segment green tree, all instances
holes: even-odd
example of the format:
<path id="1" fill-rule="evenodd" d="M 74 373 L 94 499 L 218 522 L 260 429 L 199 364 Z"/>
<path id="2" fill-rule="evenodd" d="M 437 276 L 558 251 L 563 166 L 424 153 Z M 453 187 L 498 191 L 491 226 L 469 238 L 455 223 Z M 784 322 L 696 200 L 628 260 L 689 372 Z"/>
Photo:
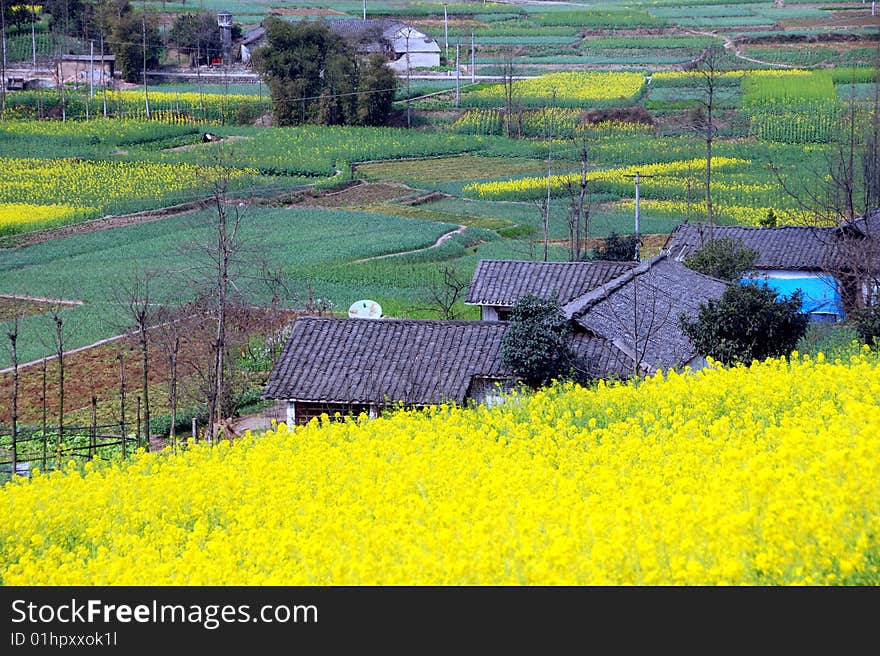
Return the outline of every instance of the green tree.
<path id="1" fill-rule="evenodd" d="M 852 324 L 863 343 L 871 345 L 880 340 L 880 305 L 875 304 L 867 307 L 854 310 L 850 318 Z"/>
<path id="2" fill-rule="evenodd" d="M 568 346 L 572 328 L 562 311 L 558 298 L 542 299 L 533 295 L 526 295 L 519 299 L 512 310 L 509 327 L 502 340 L 502 363 L 531 387 L 536 388 L 567 372 L 570 367 L 572 356 Z"/>
<path id="3" fill-rule="evenodd" d="M 196 12 L 178 15 L 169 32 L 168 42 L 177 47 L 181 53 L 189 56 L 191 66 L 199 65 L 202 60 L 209 61 L 213 58 L 221 56 L 223 47 L 222 36 L 222 31 L 218 25 L 216 15 L 208 12 Z M 233 39 L 240 35 L 242 29 L 237 25 L 233 25 Z"/>
<path id="4" fill-rule="evenodd" d="M 356 45 L 333 33 L 324 21 L 307 21 L 292 23 L 277 19 L 269 19 L 265 22 L 267 45 L 254 52 L 254 62 L 266 79 L 272 96 L 274 117 L 277 125 L 295 125 L 305 123 L 338 124 L 379 124 L 380 119 L 387 121 L 394 95 L 389 76 L 380 68 L 385 68 L 381 55 L 367 59 L 359 56 Z"/>
<path id="5" fill-rule="evenodd" d="M 125 13 L 114 22 L 110 47 L 115 57 L 123 79 L 128 82 L 141 82 L 145 55 L 147 69 L 155 69 L 159 63 L 159 56 L 162 43 L 156 20 L 154 16 L 134 11 Z"/>
<path id="6" fill-rule="evenodd" d="M 362 71 L 360 76 L 359 93 L 357 99 L 357 118 L 359 124 L 370 126 L 381 126 L 387 124 L 391 113 L 392 105 L 398 85 L 398 79 L 394 71 L 387 65 L 385 57 L 379 53 L 373 53 L 366 62 L 361 62 Z"/>
<path id="7" fill-rule="evenodd" d="M 684 264 L 694 270 L 706 275 L 733 282 L 738 281 L 746 271 L 752 268 L 758 256 L 757 251 L 744 246 L 741 241 L 726 237 L 707 240 L 700 249 L 685 259 Z"/>
<path id="8" fill-rule="evenodd" d="M 781 297 L 765 284 L 748 283 L 731 285 L 719 299 L 711 299 L 700 305 L 697 317 L 691 321 L 684 313 L 679 318 L 680 327 L 700 354 L 711 357 L 728 365 L 738 363 L 749 364 L 754 361 L 788 354 L 795 348 L 799 339 L 806 333 L 809 317 L 801 312 L 802 296 L 798 290 L 789 297 Z"/>

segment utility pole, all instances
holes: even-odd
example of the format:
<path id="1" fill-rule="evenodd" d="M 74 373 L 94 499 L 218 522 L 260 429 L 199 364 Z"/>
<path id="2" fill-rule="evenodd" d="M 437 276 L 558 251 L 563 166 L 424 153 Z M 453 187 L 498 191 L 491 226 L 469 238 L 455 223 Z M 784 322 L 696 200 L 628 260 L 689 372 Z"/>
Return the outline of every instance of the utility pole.
<path id="1" fill-rule="evenodd" d="M 145 28 L 145 16 L 142 16 L 143 53 L 143 77 L 144 85 L 145 103 L 146 117 L 149 121 L 151 114 L 148 96 L 147 69 L 146 33 Z"/>
<path id="2" fill-rule="evenodd" d="M 363 0 L 363 20 L 366 21 L 366 0 Z"/>
<path id="3" fill-rule="evenodd" d="M 31 11 L 31 25 L 32 47 L 32 67 L 36 70 L 36 52 L 35 29 L 35 3 L 32 1 L 30 5 Z"/>
<path id="4" fill-rule="evenodd" d="M 448 64 L 449 54 L 448 28 L 448 16 L 447 12 L 448 2 L 443 2 L 444 10 L 444 26 L 445 46 L 446 60 Z"/>
<path id="5" fill-rule="evenodd" d="M 549 113 L 548 122 L 548 157 L 547 190 L 546 203 L 543 220 L 544 224 L 543 228 L 544 236 L 543 261 L 548 261 L 549 231 L 549 223 L 551 196 L 552 153 L 552 113 Z M 556 88 L 552 89 L 552 98 L 551 109 L 555 104 Z"/>
<path id="6" fill-rule="evenodd" d="M 7 71 L 6 29 L 5 22 L 5 0 L 0 0 L 0 50 L 2 50 L 2 60 L 0 60 L 0 65 L 3 65 L 0 69 L 0 111 L 5 111 L 6 107 Z"/>
<path id="7" fill-rule="evenodd" d="M 90 56 L 89 79 L 89 97 L 90 99 L 94 97 L 94 44 L 93 40 L 90 40 Z"/>
<path id="8" fill-rule="evenodd" d="M 635 174 L 635 212 L 634 219 L 635 241 L 635 261 L 641 261 L 640 250 L 640 178 L 638 170 Z"/>
<path id="9" fill-rule="evenodd" d="M 637 170 L 634 175 L 635 189 L 635 201 L 634 222 L 635 244 L 635 253 L 634 257 L 635 261 L 641 261 L 640 244 L 640 183 L 641 177 L 654 177 L 650 175 L 642 176 Z"/>
<path id="10" fill-rule="evenodd" d="M 409 42 L 411 29 L 407 27 L 406 38 L 406 56 L 407 78 L 407 127 L 411 128 L 411 92 L 410 83 L 411 75 Z"/>
<path id="11" fill-rule="evenodd" d="M 107 87 L 106 72 L 104 56 L 104 33 L 103 6 L 101 12 L 100 52 L 101 62 L 101 79 L 103 116 L 107 118 Z"/>
<path id="12" fill-rule="evenodd" d="M 474 38 L 474 34 L 472 30 L 471 35 L 471 84 L 475 83 L 475 61 Z"/>
<path id="13" fill-rule="evenodd" d="M 456 44 L 456 57 L 455 61 L 456 75 L 456 82 L 455 107 L 459 107 L 460 97 L 460 75 L 459 58 L 460 44 Z"/>

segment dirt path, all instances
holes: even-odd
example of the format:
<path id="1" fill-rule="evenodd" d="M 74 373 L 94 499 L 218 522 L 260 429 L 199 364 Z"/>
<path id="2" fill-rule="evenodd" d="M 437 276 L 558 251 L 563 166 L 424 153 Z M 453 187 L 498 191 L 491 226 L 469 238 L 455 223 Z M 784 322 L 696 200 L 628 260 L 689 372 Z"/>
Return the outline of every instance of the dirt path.
<path id="1" fill-rule="evenodd" d="M 741 54 L 741 50 L 736 47 L 732 38 L 712 32 L 701 31 L 697 30 L 685 30 L 688 34 L 715 37 L 721 36 L 723 40 L 723 48 L 727 50 L 731 50 L 734 56 L 742 60 L 773 68 L 773 67 L 782 68 L 793 69 L 798 67 L 792 65 L 780 63 L 768 62 L 748 57 Z"/>
<path id="2" fill-rule="evenodd" d="M 421 248 L 405 251 L 385 254 L 361 259 L 353 261 L 353 263 L 360 263 L 380 259 L 405 255 L 427 251 L 438 247 L 457 234 L 463 233 L 467 226 L 463 225 L 459 225 L 457 229 L 445 233 L 438 238 L 435 243 L 429 246 Z"/>

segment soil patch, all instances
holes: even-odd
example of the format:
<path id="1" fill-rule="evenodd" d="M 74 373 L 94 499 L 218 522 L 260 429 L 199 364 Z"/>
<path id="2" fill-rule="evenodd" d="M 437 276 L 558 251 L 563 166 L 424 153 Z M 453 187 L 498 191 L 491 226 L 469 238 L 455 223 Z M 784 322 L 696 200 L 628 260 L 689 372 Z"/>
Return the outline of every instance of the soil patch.
<path id="1" fill-rule="evenodd" d="M 328 193 L 315 197 L 304 195 L 299 198 L 293 203 L 298 206 L 310 206 L 330 208 L 353 207 L 388 201 L 413 195 L 417 191 L 403 184 L 383 182 L 373 183 L 362 182 L 342 190 Z"/>
<path id="2" fill-rule="evenodd" d="M 4 294 L 0 294 L 0 321 L 7 321 L 15 319 L 17 317 L 22 318 L 42 314 L 59 305 L 81 305 L 82 301 L 71 301 L 56 299 L 50 299 L 30 297 L 24 297 Z"/>
<path id="3" fill-rule="evenodd" d="M 112 342 L 66 354 L 64 358 L 64 399 L 65 425 L 88 425 L 92 395 L 99 403 L 99 423 L 110 423 L 119 419 L 120 395 L 120 361 L 124 370 L 127 422 L 136 420 L 136 405 L 142 382 L 141 353 L 137 336 L 131 335 Z M 178 370 L 182 383 L 180 409 L 205 398 L 198 388 L 199 371 L 204 369 L 204 361 L 212 335 L 210 322 L 198 317 L 177 323 L 181 341 L 178 357 Z M 149 330 L 149 381 L 153 417 L 168 412 L 167 384 L 171 377 L 169 361 L 163 344 L 167 343 L 168 331 L 159 327 Z M 19 368 L 18 421 L 24 424 L 40 424 L 43 412 L 43 366 L 42 362 Z M 272 311 L 260 308 L 247 308 L 234 317 L 234 330 L 247 330 L 253 335 L 273 333 L 294 319 L 299 313 L 289 310 Z M 48 425 L 56 425 L 59 406 L 59 371 L 57 358 L 45 360 L 46 378 L 45 406 Z M 10 425 L 12 411 L 12 372 L 0 375 L 0 424 Z M 256 375 L 259 380 L 268 375 L 267 371 Z"/>

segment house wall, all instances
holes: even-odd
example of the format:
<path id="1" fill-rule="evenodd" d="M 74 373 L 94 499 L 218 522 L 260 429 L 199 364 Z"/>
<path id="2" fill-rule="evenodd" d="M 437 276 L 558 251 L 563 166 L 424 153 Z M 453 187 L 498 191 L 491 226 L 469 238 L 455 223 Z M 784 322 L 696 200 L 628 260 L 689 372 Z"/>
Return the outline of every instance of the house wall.
<path id="1" fill-rule="evenodd" d="M 485 321 L 505 321 L 509 320 L 512 309 L 510 307 L 481 305 L 481 319 Z"/>
<path id="2" fill-rule="evenodd" d="M 113 77 L 114 66 L 114 62 L 105 61 L 103 65 L 97 56 L 93 62 L 85 61 L 62 61 L 60 64 L 60 73 L 63 80 L 88 81 L 90 68 L 92 70 L 95 83 L 100 83 L 102 67 L 104 72 L 104 79 L 108 81 Z"/>
<path id="3" fill-rule="evenodd" d="M 409 58 L 410 68 L 429 67 L 435 67 L 440 65 L 440 58 L 439 53 L 415 53 L 411 52 Z M 405 53 L 395 60 L 388 63 L 389 67 L 396 71 L 407 71 L 407 57 Z"/>
<path id="4" fill-rule="evenodd" d="M 839 285 L 833 276 L 820 272 L 769 269 L 749 272 L 740 282 L 764 281 L 781 295 L 789 295 L 797 289 L 802 290 L 803 300 L 803 310 L 816 320 L 838 320 L 843 318 L 843 314 Z"/>
<path id="5" fill-rule="evenodd" d="M 337 412 L 342 416 L 357 416 L 365 412 L 372 418 L 377 417 L 377 409 L 374 405 L 294 401 L 290 399 L 287 403 L 286 414 L 286 423 L 290 426 L 307 424 L 312 419 L 318 417 L 325 413 L 332 418 Z"/>

